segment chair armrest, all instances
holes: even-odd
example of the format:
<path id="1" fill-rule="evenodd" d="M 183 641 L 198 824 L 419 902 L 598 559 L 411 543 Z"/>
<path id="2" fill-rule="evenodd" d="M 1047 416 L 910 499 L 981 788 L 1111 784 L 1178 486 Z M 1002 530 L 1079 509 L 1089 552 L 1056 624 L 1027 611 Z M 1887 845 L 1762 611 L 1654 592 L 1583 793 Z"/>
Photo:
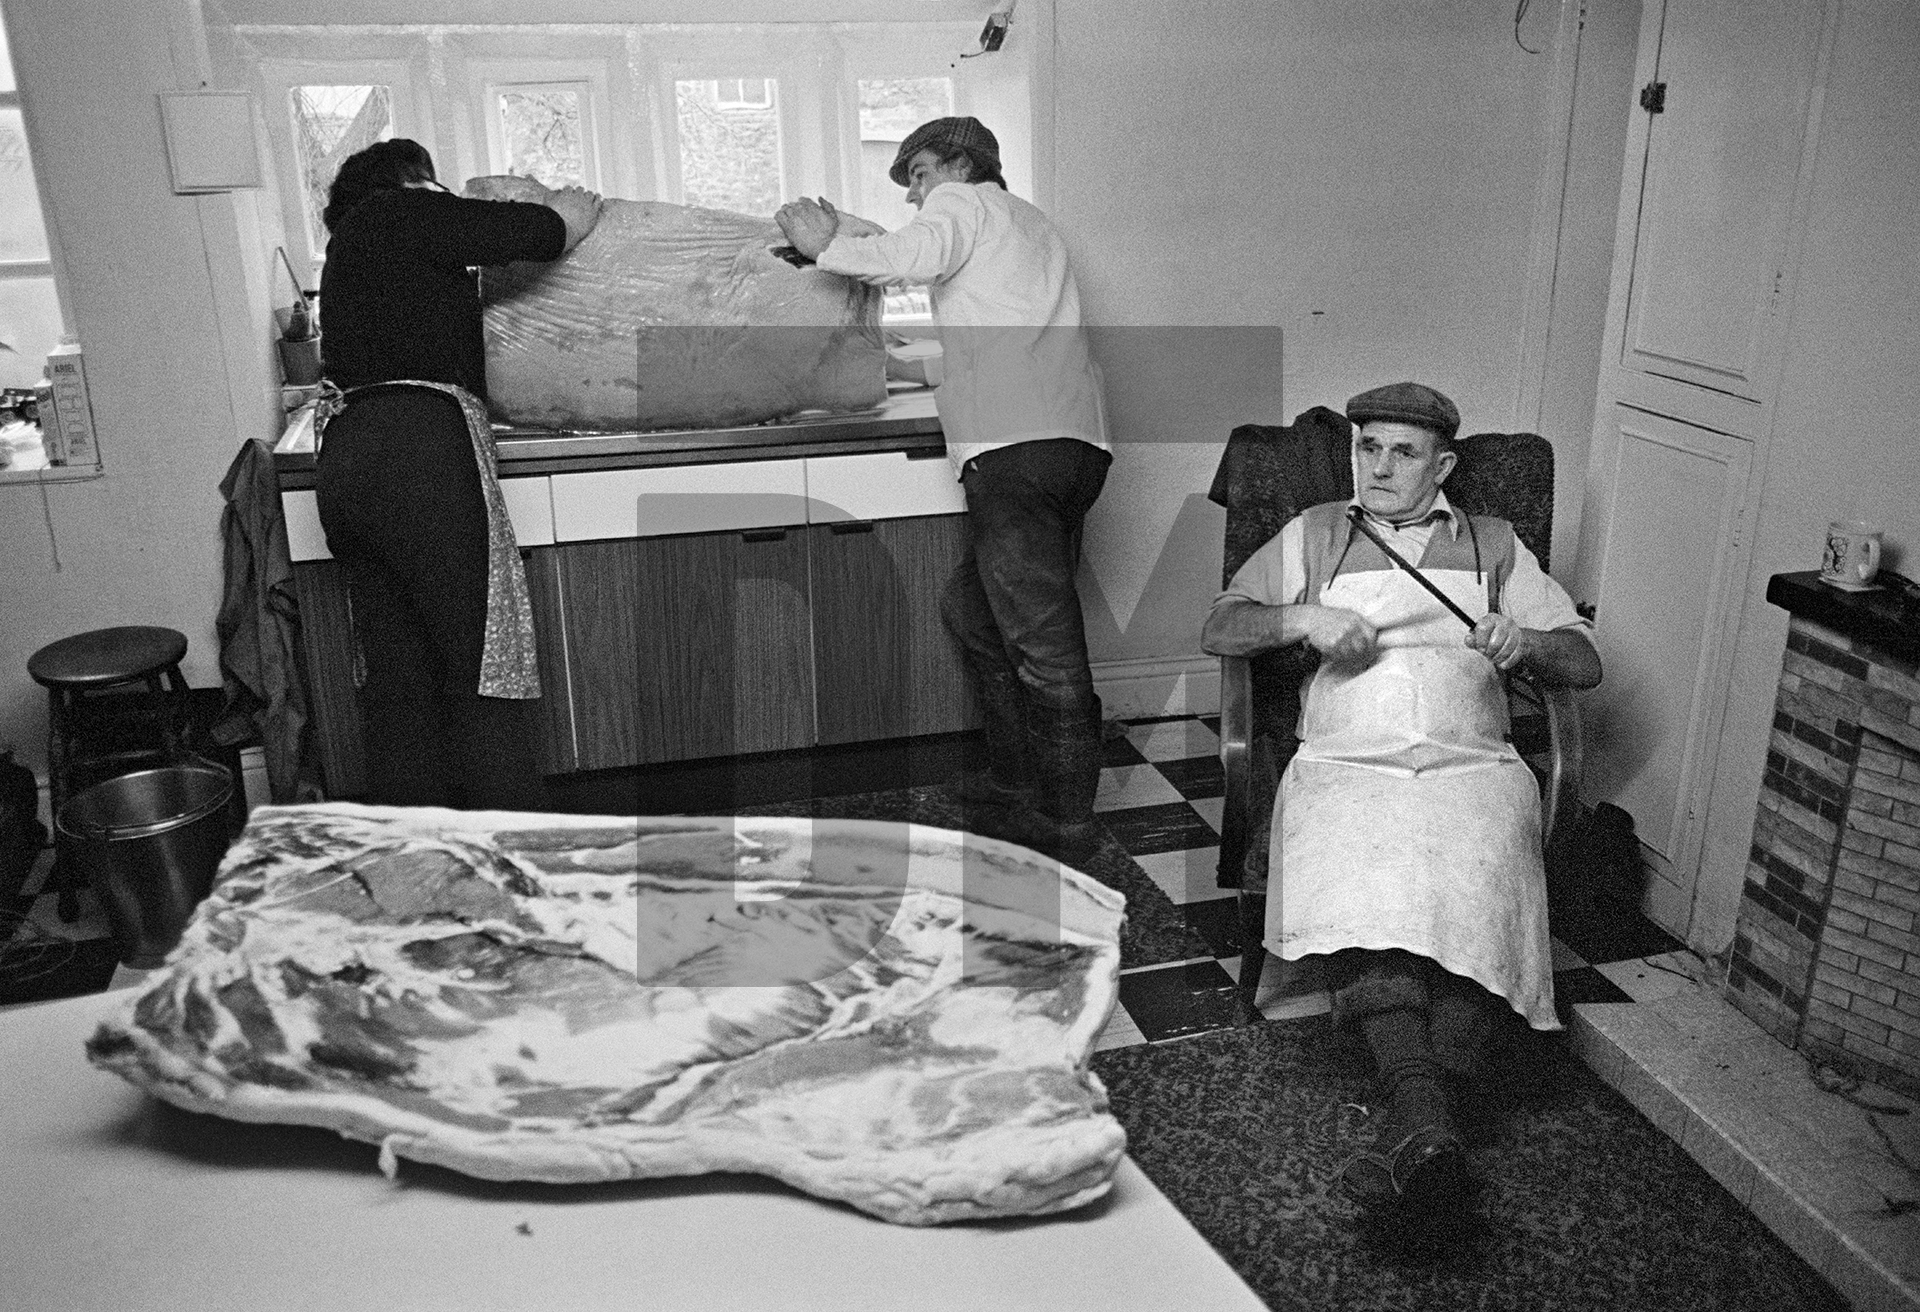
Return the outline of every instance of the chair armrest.
<path id="1" fill-rule="evenodd" d="M 1238 886 L 1241 881 L 1249 829 L 1249 797 L 1251 788 L 1253 721 L 1251 661 L 1247 657 L 1225 656 L 1220 658 L 1220 753 L 1225 781 L 1219 861 L 1223 885 Z"/>
<path id="2" fill-rule="evenodd" d="M 1584 745 L 1580 718 L 1572 689 L 1522 677 L 1525 690 L 1544 710 L 1551 748 L 1548 775 L 1542 798 L 1542 845 L 1550 845 L 1556 828 L 1572 819 L 1582 774 Z"/>

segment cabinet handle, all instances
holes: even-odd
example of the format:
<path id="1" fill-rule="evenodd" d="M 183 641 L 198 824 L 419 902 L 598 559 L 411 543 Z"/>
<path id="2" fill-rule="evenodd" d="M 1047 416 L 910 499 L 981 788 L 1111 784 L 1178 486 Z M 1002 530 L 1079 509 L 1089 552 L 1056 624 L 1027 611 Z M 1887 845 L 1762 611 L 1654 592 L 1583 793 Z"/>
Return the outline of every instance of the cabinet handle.
<path id="1" fill-rule="evenodd" d="M 870 533 L 874 532 L 875 526 L 873 521 L 848 521 L 831 523 L 829 527 L 832 534 L 839 535 Z"/>
<path id="2" fill-rule="evenodd" d="M 784 541 L 788 530 L 782 528 L 774 528 L 742 531 L 740 536 L 743 542 L 753 543 L 764 542 Z"/>

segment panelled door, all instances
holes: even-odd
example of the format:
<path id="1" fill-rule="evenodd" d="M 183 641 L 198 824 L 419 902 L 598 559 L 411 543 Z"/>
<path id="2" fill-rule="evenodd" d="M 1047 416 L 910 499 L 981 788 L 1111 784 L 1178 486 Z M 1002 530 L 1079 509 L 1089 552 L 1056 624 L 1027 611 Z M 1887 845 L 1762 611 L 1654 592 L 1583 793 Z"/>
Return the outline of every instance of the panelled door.
<path id="1" fill-rule="evenodd" d="M 1574 576 L 1575 598 L 1594 605 L 1605 682 L 1581 701 L 1590 732 L 1583 790 L 1589 802 L 1611 801 L 1631 813 L 1651 872 L 1643 908 L 1679 937 L 1688 934 L 1728 687 L 1730 635 L 1747 601 L 1750 534 L 1764 464 L 1818 116 L 1823 41 L 1834 0 L 1648 0 L 1644 8 L 1605 338 Z"/>
<path id="2" fill-rule="evenodd" d="M 1619 364 L 1625 370 L 1671 379 L 1758 402 L 1768 395 L 1769 326 L 1783 307 L 1795 193 L 1818 50 L 1821 4 L 1810 0 L 1654 0 L 1644 18 L 1639 107 L 1629 139 L 1630 156 L 1637 144 L 1644 159 L 1631 251 L 1632 285 Z"/>
<path id="3" fill-rule="evenodd" d="M 1603 472 L 1609 505 L 1597 594 L 1596 636 L 1605 672 L 1601 686 L 1581 697 L 1588 749 L 1583 788 L 1589 802 L 1611 801 L 1632 815 L 1651 870 L 1646 907 L 1656 921 L 1678 933 L 1686 928 L 1725 690 L 1735 580 L 1745 576 L 1749 479 L 1753 450 L 1752 442 L 1617 404 L 1609 410 L 1614 435 L 1612 468 Z"/>

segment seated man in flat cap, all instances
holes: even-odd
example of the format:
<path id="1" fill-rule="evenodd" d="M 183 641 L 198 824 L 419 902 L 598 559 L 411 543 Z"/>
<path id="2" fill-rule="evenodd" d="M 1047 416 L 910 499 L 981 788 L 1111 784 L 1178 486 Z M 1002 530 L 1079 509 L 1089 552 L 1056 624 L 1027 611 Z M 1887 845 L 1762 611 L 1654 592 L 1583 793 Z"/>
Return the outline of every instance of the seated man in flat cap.
<path id="1" fill-rule="evenodd" d="M 1300 747 L 1281 781 L 1272 828 L 1266 948 L 1287 960 L 1325 953 L 1337 1021 L 1357 1028 L 1374 1054 L 1381 1107 L 1376 1144 L 1349 1162 L 1342 1183 L 1359 1201 L 1414 1214 L 1448 1208 L 1469 1185 L 1450 1105 L 1455 1085 L 1473 1074 L 1492 1023 L 1506 1007 L 1540 1031 L 1560 1028 L 1554 1011 L 1537 785 L 1509 741 L 1502 672 L 1523 667 L 1545 680 L 1583 689 L 1597 684 L 1602 671 L 1585 622 L 1506 521 L 1455 512 L 1441 487 L 1456 462 L 1457 408 L 1432 387 L 1400 382 L 1350 399 L 1356 497 L 1309 508 L 1248 559 L 1213 605 L 1202 639 L 1206 651 L 1241 656 L 1305 641 L 1322 659 L 1301 703 Z M 1471 629 L 1388 557 L 1380 542 L 1392 548 L 1475 620 Z"/>
<path id="2" fill-rule="evenodd" d="M 1071 864 L 1082 865 L 1100 848 L 1105 833 L 1092 811 L 1102 763 L 1101 704 L 1093 685 L 1076 582 L 1082 522 L 1102 489 L 1111 460 L 1097 373 L 1091 360 L 1065 241 L 1044 213 L 1005 189 L 996 137 L 973 117 L 945 117 L 921 124 L 901 143 L 889 174 L 920 214 L 891 234 L 812 199 L 788 202 L 775 217 L 798 252 L 823 269 L 878 285 L 926 284 L 942 343 L 944 378 L 936 399 L 949 457 L 966 494 L 969 543 L 942 596 L 942 617 L 961 649 L 984 723 L 989 769 L 961 782 L 961 800 L 986 808 L 968 816 L 967 827 L 1023 843 Z"/>

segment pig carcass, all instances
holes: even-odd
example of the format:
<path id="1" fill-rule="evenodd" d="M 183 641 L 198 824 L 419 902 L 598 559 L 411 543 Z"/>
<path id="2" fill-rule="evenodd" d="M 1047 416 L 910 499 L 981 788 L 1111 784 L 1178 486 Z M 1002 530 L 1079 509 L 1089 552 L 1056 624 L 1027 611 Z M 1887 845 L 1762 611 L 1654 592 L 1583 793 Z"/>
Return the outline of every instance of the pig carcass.
<path id="1" fill-rule="evenodd" d="M 495 419 L 515 426 L 574 431 L 639 431 L 752 424 L 811 409 L 850 413 L 874 407 L 885 399 L 885 347 L 879 327 L 880 292 L 863 284 L 813 268 L 796 268 L 771 252 L 786 241 L 773 221 L 729 211 L 608 198 L 594 228 L 569 254 L 551 264 L 519 263 L 486 269 L 482 277 L 488 386 Z M 541 202 L 548 189 L 528 177 L 496 176 L 469 180 L 466 195 L 486 199 Z"/>

